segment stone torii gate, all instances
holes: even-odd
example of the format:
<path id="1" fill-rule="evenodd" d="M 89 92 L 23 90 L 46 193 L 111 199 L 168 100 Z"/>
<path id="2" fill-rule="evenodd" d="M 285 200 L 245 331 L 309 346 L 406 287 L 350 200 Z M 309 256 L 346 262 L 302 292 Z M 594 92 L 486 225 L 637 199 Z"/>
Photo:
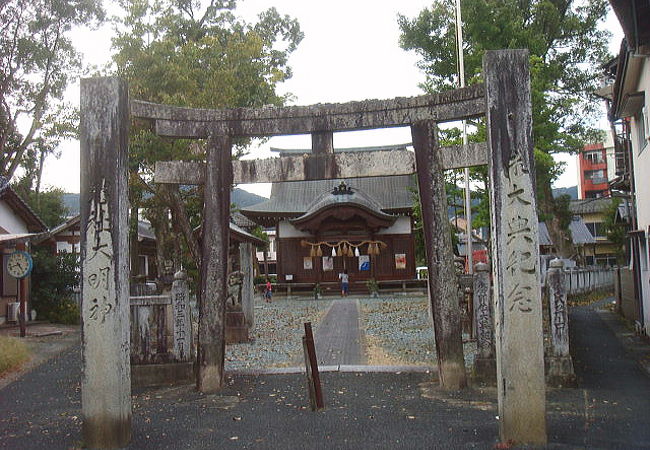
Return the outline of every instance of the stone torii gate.
<path id="1" fill-rule="evenodd" d="M 84 79 L 81 85 L 81 186 L 83 358 L 82 403 L 84 442 L 90 447 L 120 447 L 129 443 L 131 430 L 127 218 L 127 142 L 130 117 L 152 120 L 159 136 L 207 139 L 207 162 L 167 162 L 157 164 L 155 182 L 178 184 L 205 184 L 199 312 L 198 389 L 206 393 L 221 389 L 224 379 L 224 337 L 230 191 L 231 184 L 417 174 L 422 205 L 440 384 L 444 389 L 460 389 L 466 385 L 456 278 L 453 268 L 443 170 L 489 164 L 496 350 L 500 440 L 543 445 L 546 441 L 544 368 L 537 218 L 535 207 L 528 54 L 525 50 L 486 51 L 483 66 L 484 84 L 428 96 L 297 107 L 247 108 L 220 110 L 190 109 L 128 100 L 126 84 L 117 78 Z M 410 125 L 415 152 L 381 151 L 358 153 L 333 153 L 333 132 Z M 252 161 L 231 161 L 232 137 L 312 134 L 312 154 Z M 489 141 L 465 146 L 439 147 L 436 124 L 486 115 Z"/>

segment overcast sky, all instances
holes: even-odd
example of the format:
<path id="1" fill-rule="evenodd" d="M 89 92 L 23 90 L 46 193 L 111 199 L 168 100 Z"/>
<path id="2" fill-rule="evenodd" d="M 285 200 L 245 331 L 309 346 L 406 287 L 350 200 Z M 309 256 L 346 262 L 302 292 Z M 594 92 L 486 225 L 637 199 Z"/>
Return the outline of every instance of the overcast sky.
<path id="1" fill-rule="evenodd" d="M 397 13 L 413 17 L 422 9 L 430 4 L 432 0 L 411 0 L 403 2 L 368 0 L 330 0 L 324 3 L 300 0 L 240 0 L 237 14 L 250 21 L 261 11 L 272 5 L 281 13 L 297 18 L 305 37 L 290 59 L 294 77 L 279 87 L 280 93 L 291 92 L 296 98 L 295 104 L 303 105 L 422 95 L 418 85 L 425 77 L 416 67 L 417 56 L 413 53 L 401 50 L 398 45 L 399 33 Z M 61 160 L 47 159 L 44 173 L 44 184 L 63 188 L 66 192 L 79 192 L 79 145 L 77 141 L 63 143 Z M 411 140 L 408 128 L 389 129 L 334 134 L 334 147 L 367 146 L 406 143 Z M 75 30 L 74 42 L 89 64 L 102 65 L 109 61 L 111 29 L 107 26 L 95 31 Z M 252 149 L 251 157 L 266 157 L 270 155 L 269 147 L 310 148 L 310 136 L 301 136 L 275 137 L 261 147 Z M 557 187 L 577 185 L 575 156 L 562 156 L 569 163 L 566 173 L 556 182 Z M 618 50 L 621 33 L 616 19 L 611 18 L 606 25 L 617 35 L 610 48 L 613 53 Z M 68 99 L 78 106 L 79 88 L 77 83 L 68 90 Z M 245 189 L 267 196 L 270 188 L 265 185 L 249 186 Z M 109 12 L 116 11 L 115 7 L 107 4 Z"/>

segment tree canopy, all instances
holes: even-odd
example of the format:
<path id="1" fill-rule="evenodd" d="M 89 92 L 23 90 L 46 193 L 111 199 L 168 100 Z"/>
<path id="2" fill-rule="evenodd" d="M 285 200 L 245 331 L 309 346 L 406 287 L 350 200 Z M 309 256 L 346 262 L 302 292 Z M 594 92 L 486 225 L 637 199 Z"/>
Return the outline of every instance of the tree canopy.
<path id="1" fill-rule="evenodd" d="M 75 26 L 96 24 L 105 18 L 100 0 L 11 0 L 0 2 L 0 174 L 11 178 L 19 167 L 27 163 L 37 170 L 30 173 L 39 180 L 29 180 L 38 187 L 43 163 L 46 156 L 54 153 L 61 138 L 76 136 L 76 111 L 62 101 L 64 91 L 70 81 L 80 74 L 82 68 L 80 56 L 73 46 L 69 36 L 70 30 Z"/>
<path id="2" fill-rule="evenodd" d="M 527 48 L 530 52 L 531 91 L 538 205 L 541 220 L 546 220 L 550 234 L 561 255 L 569 256 L 567 221 L 568 209 L 566 199 L 553 200 L 551 184 L 562 172 L 563 166 L 554 161 L 551 154 L 558 152 L 574 152 L 580 150 L 585 143 L 598 141 L 603 135 L 595 128 L 599 100 L 591 93 L 597 88 L 601 64 L 610 58 L 606 47 L 611 34 L 598 27 L 607 14 L 607 0 L 461 0 L 464 39 L 465 75 L 469 85 L 481 81 L 482 60 L 484 51 L 513 48 Z M 421 58 L 418 66 L 426 72 L 426 81 L 421 87 L 428 92 L 444 91 L 458 86 L 458 72 L 455 31 L 455 0 L 438 0 L 414 18 L 399 16 L 398 20 L 402 33 L 399 44 L 406 50 L 414 50 Z M 477 123 L 479 134 L 484 133 L 483 123 Z M 481 172 L 474 171 L 481 178 Z"/>
<path id="3" fill-rule="evenodd" d="M 113 41 L 114 57 L 118 74 L 128 80 L 130 98 L 165 104 L 205 108 L 254 107 L 285 104 L 286 98 L 275 93 L 277 85 L 291 76 L 288 59 L 303 37 L 298 22 L 272 8 L 261 13 L 256 23 L 247 23 L 235 15 L 236 0 L 212 0 L 207 4 L 194 0 L 120 0 L 125 15 L 116 20 L 116 37 Z M 176 234 L 181 230 L 195 263 L 200 259 L 196 237 L 192 232 L 201 202 L 196 199 L 201 189 L 182 192 L 148 183 L 154 163 L 159 160 L 186 159 L 205 159 L 202 142 L 163 139 L 155 135 L 146 123 L 135 123 L 131 129 L 130 150 L 130 185 L 131 204 L 144 209 L 155 230 L 159 247 L 168 254 L 182 254 Z M 237 157 L 244 149 L 247 141 L 237 141 Z M 169 222 L 168 209 L 172 211 L 173 221 Z M 145 199 L 144 192 L 155 194 Z"/>
<path id="4" fill-rule="evenodd" d="M 607 0 L 578 1 L 574 0 L 461 0 L 463 23 L 465 66 L 466 76 L 470 84 L 480 80 L 483 54 L 487 50 L 514 48 L 527 48 L 530 52 L 531 82 L 533 114 L 533 129 L 535 148 L 544 152 L 575 151 L 598 136 L 593 128 L 599 101 L 591 94 L 597 87 L 601 64 L 610 58 L 607 48 L 610 33 L 597 28 L 607 14 Z M 402 31 L 400 44 L 404 49 L 416 51 L 421 57 L 419 65 L 425 72 L 427 77 L 424 89 L 428 91 L 446 90 L 458 86 L 454 0 L 438 0 L 412 20 L 401 15 L 398 20 Z"/>

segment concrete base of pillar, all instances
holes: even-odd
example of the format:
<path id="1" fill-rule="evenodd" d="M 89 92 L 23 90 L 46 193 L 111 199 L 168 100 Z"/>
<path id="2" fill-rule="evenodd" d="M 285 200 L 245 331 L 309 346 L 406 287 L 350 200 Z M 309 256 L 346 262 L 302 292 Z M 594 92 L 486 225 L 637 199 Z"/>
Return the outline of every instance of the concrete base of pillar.
<path id="1" fill-rule="evenodd" d="M 496 386 L 496 362 L 495 358 L 480 358 L 476 357 L 474 361 L 473 371 L 472 375 L 475 381 L 486 384 Z"/>
<path id="2" fill-rule="evenodd" d="M 189 362 L 179 363 L 174 363 L 135 365 L 131 365 L 131 383 L 132 387 L 151 387 L 171 385 L 183 385 L 196 383 L 196 374 L 193 362 Z"/>
<path id="3" fill-rule="evenodd" d="M 577 387 L 577 381 L 574 370 L 571 357 L 567 356 L 565 357 L 545 357 L 545 372 L 546 384 L 549 386 L 558 388 L 563 387 Z"/>

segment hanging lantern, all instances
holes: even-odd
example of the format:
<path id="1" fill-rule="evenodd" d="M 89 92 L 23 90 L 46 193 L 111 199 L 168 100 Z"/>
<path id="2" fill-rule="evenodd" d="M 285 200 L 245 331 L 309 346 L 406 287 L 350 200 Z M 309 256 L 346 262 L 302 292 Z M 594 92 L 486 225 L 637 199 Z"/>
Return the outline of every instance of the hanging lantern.
<path id="1" fill-rule="evenodd" d="M 336 248 L 334 247 L 332 247 L 332 251 L 331 255 L 332 257 L 336 257 L 337 255 Z"/>
<path id="2" fill-rule="evenodd" d="M 360 255 L 359 248 L 357 247 L 355 247 L 354 254 L 354 256 L 359 257 Z"/>
<path id="3" fill-rule="evenodd" d="M 322 250 L 320 245 L 318 245 L 316 251 L 316 256 L 321 257 L 323 255 Z"/>

